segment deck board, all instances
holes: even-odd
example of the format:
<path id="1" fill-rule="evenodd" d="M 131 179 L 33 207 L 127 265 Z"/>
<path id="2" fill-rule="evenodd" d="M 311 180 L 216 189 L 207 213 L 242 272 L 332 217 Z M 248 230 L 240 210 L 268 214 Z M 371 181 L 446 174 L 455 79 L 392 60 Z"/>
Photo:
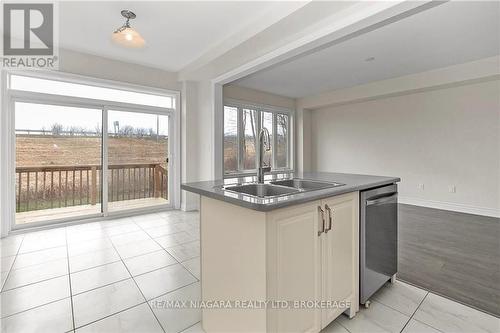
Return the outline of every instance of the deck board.
<path id="1" fill-rule="evenodd" d="M 101 213 L 101 207 L 100 203 L 95 205 L 82 205 L 49 209 L 38 210 L 26 212 L 16 213 L 16 225 L 22 224 L 47 221 L 47 220 L 62 219 L 97 214 Z M 144 198 L 140 199 L 117 201 L 108 203 L 108 208 L 110 212 L 114 212 L 118 211 L 143 208 L 163 205 L 168 204 L 168 200 L 161 198 Z"/>

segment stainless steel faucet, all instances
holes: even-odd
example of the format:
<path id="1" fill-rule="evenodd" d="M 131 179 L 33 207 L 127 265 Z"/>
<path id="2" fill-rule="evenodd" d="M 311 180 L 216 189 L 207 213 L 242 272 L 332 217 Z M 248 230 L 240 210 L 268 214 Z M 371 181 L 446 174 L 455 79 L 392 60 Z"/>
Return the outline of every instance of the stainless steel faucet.
<path id="1" fill-rule="evenodd" d="M 268 129 L 263 126 L 259 133 L 258 139 L 259 147 L 258 161 L 257 176 L 257 183 L 264 183 L 264 176 L 265 172 L 271 172 L 271 166 L 264 166 L 264 145 L 265 147 L 265 151 L 271 151 L 271 144 L 270 135 Z"/>

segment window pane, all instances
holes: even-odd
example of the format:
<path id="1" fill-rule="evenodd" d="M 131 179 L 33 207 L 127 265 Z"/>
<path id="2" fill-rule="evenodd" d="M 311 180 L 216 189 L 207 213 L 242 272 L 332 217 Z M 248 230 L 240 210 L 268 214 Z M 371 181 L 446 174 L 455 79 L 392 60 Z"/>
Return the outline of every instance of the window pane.
<path id="1" fill-rule="evenodd" d="M 169 200 L 168 185 L 168 127 L 169 116 L 109 110 L 108 116 L 108 211 L 122 211 L 128 209 L 142 208 L 168 204 Z"/>
<path id="2" fill-rule="evenodd" d="M 277 114 L 277 145 L 276 149 L 277 167 L 280 168 L 288 167 L 288 157 L 287 159 L 288 151 L 288 144 L 289 146 L 288 137 L 288 133 L 289 119 L 288 115 L 282 114 Z"/>
<path id="3" fill-rule="evenodd" d="M 262 115 L 262 127 L 264 127 L 268 129 L 270 136 L 271 141 L 272 143 L 273 137 L 273 114 L 269 112 L 263 112 Z M 267 151 L 264 151 L 264 161 L 265 165 L 270 166 L 272 165 L 272 147 L 271 145 L 271 150 Z"/>
<path id="4" fill-rule="evenodd" d="M 102 110 L 16 102 L 15 106 L 16 191 L 16 224 L 34 223 L 52 219 L 67 218 L 92 214 L 101 213 L 101 182 Z"/>
<path id="5" fill-rule="evenodd" d="M 226 173 L 231 172 L 237 171 L 238 165 L 238 149 L 237 126 L 237 108 L 225 106 L 224 109 L 224 169 Z"/>
<path id="6" fill-rule="evenodd" d="M 244 131 L 243 140 L 243 169 L 256 169 L 256 149 L 255 145 L 256 141 L 257 121 L 257 113 L 255 110 L 247 109 L 243 109 L 243 127 Z"/>
<path id="7" fill-rule="evenodd" d="M 120 102 L 158 107 L 173 108 L 174 102 L 173 97 L 150 94 L 140 93 L 130 91 L 93 86 L 46 79 L 35 78 L 17 75 L 11 75 L 11 89 L 43 93 L 47 93 L 68 96 L 95 99 Z"/>

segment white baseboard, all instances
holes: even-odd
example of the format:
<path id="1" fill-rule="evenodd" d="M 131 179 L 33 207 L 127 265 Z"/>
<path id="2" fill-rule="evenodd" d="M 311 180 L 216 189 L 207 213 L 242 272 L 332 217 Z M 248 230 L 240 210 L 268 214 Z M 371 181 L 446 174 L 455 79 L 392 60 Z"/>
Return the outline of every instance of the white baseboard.
<path id="1" fill-rule="evenodd" d="M 198 211 L 199 209 L 199 205 L 195 204 L 190 204 L 192 205 L 181 205 L 181 209 L 180 210 L 187 212 L 194 211 Z"/>
<path id="2" fill-rule="evenodd" d="M 438 201 L 402 196 L 399 196 L 398 201 L 399 203 L 412 205 L 445 210 L 478 215 L 500 218 L 500 210 L 493 208 L 482 207 L 470 205 L 454 203 Z"/>

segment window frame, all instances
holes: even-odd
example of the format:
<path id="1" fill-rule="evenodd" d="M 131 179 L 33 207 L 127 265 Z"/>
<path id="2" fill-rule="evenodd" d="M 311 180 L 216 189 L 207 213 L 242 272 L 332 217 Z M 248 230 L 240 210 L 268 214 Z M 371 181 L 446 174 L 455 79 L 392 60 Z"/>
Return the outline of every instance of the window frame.
<path id="1" fill-rule="evenodd" d="M 224 145 L 224 135 L 225 107 L 237 108 L 237 141 L 238 145 L 237 156 L 237 170 L 233 172 L 226 172 L 224 165 L 224 153 L 222 154 L 223 178 L 231 178 L 243 176 L 255 175 L 257 171 L 257 165 L 252 169 L 243 169 L 243 148 L 244 142 L 243 113 L 243 109 L 248 109 L 255 110 L 257 114 L 257 128 L 256 132 L 259 133 L 262 126 L 263 112 L 272 113 L 272 121 L 273 125 L 272 132 L 272 167 L 271 174 L 288 173 L 294 171 L 294 122 L 295 110 L 281 107 L 255 103 L 228 98 L 224 99 L 222 117 L 222 145 Z M 277 114 L 283 114 L 288 116 L 287 137 L 287 167 L 275 167 L 277 163 Z M 256 142 L 256 157 L 259 153 L 259 146 Z"/>
<path id="2" fill-rule="evenodd" d="M 2 70 L 1 79 L 2 109 L 0 129 L 5 135 L 0 139 L 4 148 L 0 150 L 1 159 L 6 162 L 0 172 L 0 180 L 4 185 L 0 191 L 0 197 L 7 206 L 2 206 L 2 234 L 4 235 L 12 231 L 30 228 L 44 228 L 53 225 L 64 225 L 70 223 L 81 223 L 90 221 L 94 218 L 114 218 L 124 215 L 137 214 L 180 208 L 180 92 L 176 91 L 138 85 L 62 72 L 28 71 L 20 71 Z M 15 171 L 15 143 L 14 102 L 22 102 L 63 106 L 101 109 L 103 116 L 103 140 L 102 144 L 103 166 L 107 166 L 107 134 L 107 114 L 109 110 L 166 115 L 170 117 L 169 126 L 169 135 L 174 140 L 169 140 L 168 147 L 168 158 L 173 162 L 169 167 L 172 179 L 168 186 L 168 190 L 171 196 L 167 205 L 154 207 L 131 209 L 124 212 L 108 212 L 105 201 L 101 202 L 102 212 L 98 214 L 72 218 L 53 219 L 41 222 L 37 222 L 24 226 L 15 225 L 15 199 L 11 198 L 12 193 L 15 193 L 15 184 L 10 175 Z M 172 108 L 145 105 L 55 94 L 11 89 L 10 80 L 11 75 L 29 77 L 115 89 L 126 91 L 172 97 Z M 106 195 L 107 187 L 107 175 L 103 172 L 103 183 L 102 187 L 103 195 Z"/>

